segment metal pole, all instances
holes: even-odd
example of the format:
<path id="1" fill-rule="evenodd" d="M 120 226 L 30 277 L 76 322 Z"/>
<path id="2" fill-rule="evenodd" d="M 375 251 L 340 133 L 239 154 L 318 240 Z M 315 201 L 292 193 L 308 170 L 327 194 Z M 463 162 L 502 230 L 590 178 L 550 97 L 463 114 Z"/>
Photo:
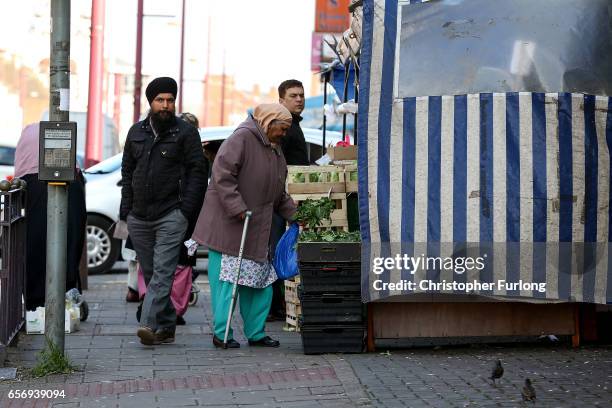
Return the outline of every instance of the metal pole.
<path id="1" fill-rule="evenodd" d="M 123 75 L 119 73 L 114 73 L 114 92 L 113 113 L 113 117 L 115 125 L 118 130 L 122 128 L 120 126 L 121 124 L 121 98 L 123 87 Z"/>
<path id="2" fill-rule="evenodd" d="M 103 63 L 104 53 L 103 49 L 105 17 L 105 0 L 92 0 L 91 32 L 90 49 L 89 86 L 87 120 L 86 144 L 85 159 L 85 166 L 88 167 L 102 160 L 103 154 L 102 94 L 103 90 L 103 72 L 104 68 Z"/>
<path id="3" fill-rule="evenodd" d="M 25 67 L 22 64 L 19 70 L 19 104 L 20 108 L 24 109 L 26 105 L 26 100 L 28 96 L 27 87 L 27 76 Z"/>
<path id="4" fill-rule="evenodd" d="M 184 71 L 184 53 L 185 31 L 185 5 L 186 1 L 182 0 L 182 11 L 181 30 L 180 53 L 180 64 L 179 81 L 179 85 L 178 106 L 179 112 L 183 112 L 183 93 Z"/>
<path id="5" fill-rule="evenodd" d="M 237 289 L 240 277 L 244 246 L 245 246 L 246 237 L 248 230 L 249 221 L 252 215 L 252 211 L 245 211 L 245 217 L 238 257 L 238 267 L 236 275 L 236 280 L 233 286 L 232 291 L 232 295 L 230 303 L 224 336 L 223 343 L 223 348 L 227 350 L 227 345 L 229 330 L 231 326 L 231 321 L 233 313 L 233 309 L 237 299 Z"/>
<path id="6" fill-rule="evenodd" d="M 135 70 L 134 87 L 133 120 L 134 124 L 140 120 L 142 78 L 142 55 L 143 33 L 143 16 L 144 0 L 138 0 L 137 11 L 137 22 L 136 45 Z"/>
<path id="7" fill-rule="evenodd" d="M 203 123 L 203 127 L 207 127 L 209 124 L 209 93 L 210 85 L 209 87 L 210 75 L 210 66 L 211 44 L 211 29 L 212 21 L 209 9 L 207 32 L 207 45 L 206 68 L 206 72 L 204 80 L 204 94 Z"/>
<path id="8" fill-rule="evenodd" d="M 350 74 L 350 62 L 346 62 L 348 63 L 344 66 L 345 72 L 344 80 L 343 99 L 343 103 L 347 103 L 348 99 L 348 81 Z M 345 113 L 344 112 L 343 117 L 342 136 L 343 140 L 345 139 L 346 135 L 346 130 L 347 114 Z"/>
<path id="9" fill-rule="evenodd" d="M 326 119 L 325 108 L 324 108 L 323 113 L 323 123 L 322 144 L 322 155 L 325 155 L 326 151 L 326 124 L 327 120 Z M 327 104 L 327 84 L 328 86 L 330 72 L 329 71 L 324 73 L 324 107 Z"/>
<path id="10" fill-rule="evenodd" d="M 354 88 L 355 102 L 358 106 L 359 98 L 359 91 L 358 87 L 359 75 L 359 68 L 356 63 L 355 66 L 355 75 Z M 355 113 L 354 116 L 353 142 L 356 146 L 358 144 L 357 139 L 358 116 L 358 113 Z"/>
<path id="11" fill-rule="evenodd" d="M 223 56 L 223 70 L 222 74 L 221 93 L 221 100 L 220 121 L 220 126 L 224 126 L 225 106 L 225 98 L 226 76 L 226 68 L 225 51 L 224 49 Z"/>
<path id="12" fill-rule="evenodd" d="M 67 239 L 67 183 L 48 183 L 46 266 L 47 273 L 46 280 L 46 305 L 45 332 L 51 342 L 55 344 L 62 353 L 64 352 L 64 338 L 65 298 Z M 51 121 L 65 121 L 69 120 L 70 54 L 70 0 L 51 0 L 51 20 L 52 18 L 50 53 L 50 92 L 49 115 Z"/>

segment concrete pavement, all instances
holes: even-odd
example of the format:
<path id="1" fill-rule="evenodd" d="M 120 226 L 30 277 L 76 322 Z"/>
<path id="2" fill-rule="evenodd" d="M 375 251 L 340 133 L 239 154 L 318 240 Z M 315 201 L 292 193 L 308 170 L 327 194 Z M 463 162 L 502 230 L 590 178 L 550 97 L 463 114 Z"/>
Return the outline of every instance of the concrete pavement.
<path id="1" fill-rule="evenodd" d="M 509 407 L 524 406 L 520 399 L 520 391 L 525 377 L 532 378 L 538 397 L 537 406 L 564 407 L 612 406 L 612 348 L 603 346 L 572 349 L 565 345 L 551 346 L 485 346 L 381 351 L 369 354 L 305 356 L 302 352 L 300 334 L 283 331 L 281 322 L 269 323 L 268 333 L 281 341 L 280 349 L 249 348 L 242 332 L 239 313 L 235 320 L 236 337 L 243 347 L 235 350 L 218 350 L 212 345 L 207 281 L 204 275 L 199 283 L 203 290 L 197 305 L 189 309 L 186 315 L 187 325 L 177 328 L 176 344 L 151 347 L 142 346 L 136 336 L 135 304 L 125 304 L 125 274 L 91 276 L 86 297 L 90 305 L 90 316 L 78 332 L 66 336 L 66 352 L 81 370 L 72 374 L 0 382 L 0 407 L 148 407 L 218 406 L 223 407 L 345 407 L 368 406 L 395 407 Z M 43 344 L 43 337 L 22 335 L 18 344 L 8 349 L 7 367 L 32 367 Z M 51 399 L 8 399 L 10 390 L 54 390 L 62 390 L 65 396 Z M 498 386 L 494 388 L 488 379 L 493 361 L 499 357 L 507 370 Z"/>

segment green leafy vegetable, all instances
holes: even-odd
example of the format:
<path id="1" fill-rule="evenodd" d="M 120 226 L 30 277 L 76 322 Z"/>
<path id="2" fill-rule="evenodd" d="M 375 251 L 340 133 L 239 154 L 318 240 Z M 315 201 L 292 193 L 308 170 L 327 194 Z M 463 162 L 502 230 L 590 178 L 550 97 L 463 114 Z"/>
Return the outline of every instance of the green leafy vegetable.
<path id="1" fill-rule="evenodd" d="M 321 226 L 322 223 L 325 219 L 331 221 L 331 212 L 335 209 L 335 205 L 334 201 L 328 198 L 322 198 L 317 200 L 307 199 L 300 204 L 298 208 L 294 219 L 308 228 L 313 229 Z"/>
<path id="2" fill-rule="evenodd" d="M 328 198 L 322 198 L 317 200 L 309 199 L 302 202 L 298 208 L 294 220 L 307 227 L 300 233 L 299 242 L 360 242 L 360 232 L 335 231 L 330 229 L 321 231 L 317 230 L 321 225 L 324 220 L 331 221 L 331 214 L 335 207 L 334 201 Z"/>
<path id="3" fill-rule="evenodd" d="M 309 173 L 309 182 L 319 182 L 321 177 L 320 173 Z"/>
<path id="4" fill-rule="evenodd" d="M 302 173 L 294 173 L 292 178 L 292 182 L 295 183 L 304 183 L 305 181 L 305 175 Z"/>

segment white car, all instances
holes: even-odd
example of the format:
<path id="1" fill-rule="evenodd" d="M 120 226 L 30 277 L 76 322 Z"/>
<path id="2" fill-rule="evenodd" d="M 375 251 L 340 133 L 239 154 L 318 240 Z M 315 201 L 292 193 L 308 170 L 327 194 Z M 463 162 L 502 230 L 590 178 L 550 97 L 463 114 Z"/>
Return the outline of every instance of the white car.
<path id="1" fill-rule="evenodd" d="M 112 238 L 111 232 L 114 224 L 118 219 L 121 196 L 121 170 L 122 152 L 89 168 L 84 171 L 86 179 L 87 237 L 88 270 L 91 274 L 108 272 L 119 258 L 121 250 L 121 241 Z M 318 129 L 311 129 L 305 128 L 303 130 L 311 161 L 321 156 L 322 131 Z M 206 142 L 227 139 L 233 132 L 235 127 L 225 126 L 204 128 L 199 130 L 202 142 Z M 334 144 L 342 140 L 340 132 L 327 131 L 325 145 Z"/>
<path id="2" fill-rule="evenodd" d="M 14 168 L 15 152 L 16 148 L 14 146 L 10 146 L 0 145 L 0 180 L 4 179 L 8 176 L 14 176 Z"/>

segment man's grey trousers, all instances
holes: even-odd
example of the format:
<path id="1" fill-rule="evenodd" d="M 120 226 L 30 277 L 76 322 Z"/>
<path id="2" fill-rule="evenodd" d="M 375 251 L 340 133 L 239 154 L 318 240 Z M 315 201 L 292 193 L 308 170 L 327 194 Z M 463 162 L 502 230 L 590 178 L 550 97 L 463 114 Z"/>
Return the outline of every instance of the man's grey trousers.
<path id="1" fill-rule="evenodd" d="M 147 290 L 142 307 L 140 324 L 153 330 L 162 329 L 174 329 L 176 324 L 176 312 L 172 304 L 170 296 L 180 252 L 180 248 L 183 243 L 189 222 L 179 209 L 175 209 L 158 220 L 150 221 L 141 220 L 129 215 L 127 219 L 129 233 L 141 267 L 143 271 L 144 279 L 147 286 Z"/>

